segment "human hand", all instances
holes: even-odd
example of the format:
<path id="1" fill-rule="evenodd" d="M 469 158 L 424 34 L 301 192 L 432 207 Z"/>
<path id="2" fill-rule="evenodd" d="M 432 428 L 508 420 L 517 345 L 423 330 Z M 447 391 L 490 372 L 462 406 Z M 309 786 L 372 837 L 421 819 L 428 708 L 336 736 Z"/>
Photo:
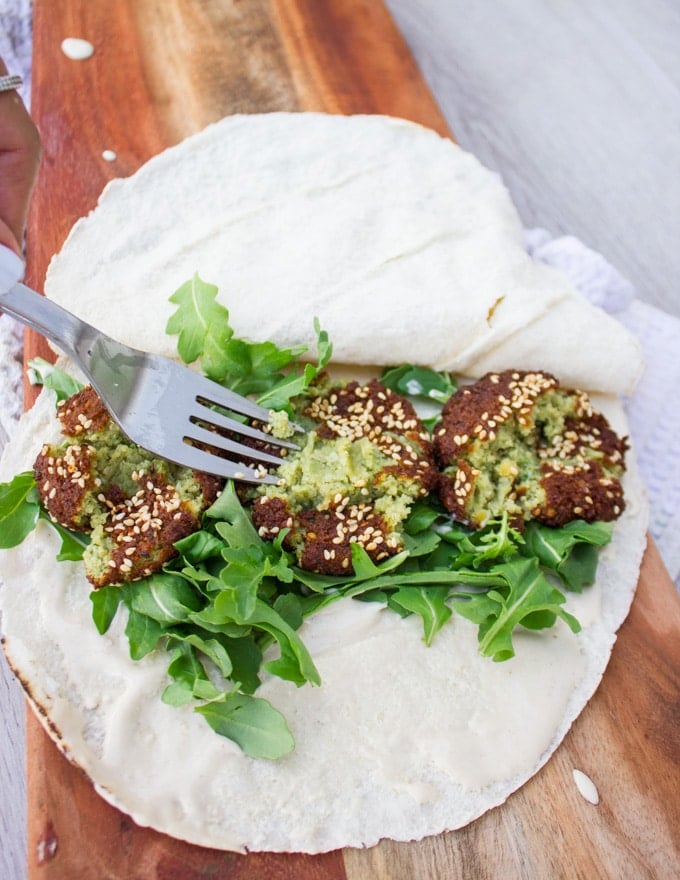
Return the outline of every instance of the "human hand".
<path id="1" fill-rule="evenodd" d="M 38 131 L 16 90 L 0 92 L 0 243 L 21 254 L 29 203 L 40 160 L 40 140 Z M 0 58 L 0 76 L 8 74 L 5 65 Z"/>

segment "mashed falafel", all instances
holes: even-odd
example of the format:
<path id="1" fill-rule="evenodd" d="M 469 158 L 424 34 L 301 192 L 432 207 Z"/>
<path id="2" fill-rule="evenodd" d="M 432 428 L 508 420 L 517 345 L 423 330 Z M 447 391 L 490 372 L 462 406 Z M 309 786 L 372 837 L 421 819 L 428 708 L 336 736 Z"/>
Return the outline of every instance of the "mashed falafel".
<path id="1" fill-rule="evenodd" d="M 549 373 L 507 370 L 501 373 L 489 373 L 473 384 L 459 389 L 446 404 L 434 433 L 435 454 L 443 472 L 439 479 L 439 494 L 444 505 L 457 521 L 479 528 L 505 510 L 517 525 L 533 518 L 549 526 L 560 526 L 574 519 L 610 521 L 618 517 L 624 508 L 621 480 L 628 440 L 615 434 L 604 416 L 594 410 L 586 392 L 559 387 L 557 379 Z"/>
<path id="2" fill-rule="evenodd" d="M 277 471 L 282 480 L 282 485 L 262 487 L 252 505 L 253 521 L 261 537 L 272 541 L 285 529 L 284 547 L 294 552 L 300 567 L 329 575 L 348 575 L 353 572 L 351 547 L 354 542 L 363 547 L 374 562 L 379 562 L 403 550 L 403 524 L 415 500 L 428 494 L 437 484 L 437 474 L 430 439 L 411 403 L 373 379 L 364 385 L 356 381 L 321 389 L 315 395 L 295 402 L 296 418 L 308 431 L 304 445 L 299 451 L 288 454 Z"/>
<path id="3" fill-rule="evenodd" d="M 217 478 L 155 458 L 128 440 L 113 421 L 93 389 L 88 386 L 58 406 L 58 415 L 67 443 L 44 445 L 34 464 L 35 479 L 41 502 L 53 520 L 66 528 L 91 535 L 83 559 L 88 580 L 96 587 L 136 580 L 158 571 L 176 552 L 173 543 L 199 528 L 201 514 L 217 497 L 222 484 Z"/>

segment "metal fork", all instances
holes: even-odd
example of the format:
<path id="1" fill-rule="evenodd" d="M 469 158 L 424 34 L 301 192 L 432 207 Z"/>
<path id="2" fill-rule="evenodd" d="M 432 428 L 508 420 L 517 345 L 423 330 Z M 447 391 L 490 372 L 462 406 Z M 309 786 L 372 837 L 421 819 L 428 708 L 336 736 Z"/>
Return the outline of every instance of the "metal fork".
<path id="1" fill-rule="evenodd" d="M 270 417 L 270 411 L 179 364 L 168 358 L 133 349 L 111 338 L 23 284 L 16 283 L 4 292 L 2 265 L 0 265 L 0 309 L 49 339 L 79 366 L 125 435 L 136 444 L 154 455 L 203 472 L 252 483 L 277 483 L 277 478 L 267 473 L 263 465 L 279 465 L 282 459 L 260 449 L 251 447 L 223 435 L 220 431 L 265 442 L 271 446 L 297 450 L 296 444 L 278 438 L 212 409 L 212 405 L 266 424 Z M 14 254 L 0 246 L 0 264 L 4 263 L 6 283 L 11 259 L 21 263 Z M 240 463 L 242 458 L 258 466 Z M 17 271 L 13 280 L 22 276 Z"/>

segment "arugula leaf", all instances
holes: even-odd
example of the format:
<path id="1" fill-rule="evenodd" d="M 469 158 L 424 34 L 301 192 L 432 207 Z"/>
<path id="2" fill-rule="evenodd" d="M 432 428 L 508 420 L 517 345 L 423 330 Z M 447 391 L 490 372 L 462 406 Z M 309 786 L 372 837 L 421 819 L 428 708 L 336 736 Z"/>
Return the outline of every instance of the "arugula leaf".
<path id="1" fill-rule="evenodd" d="M 259 671 L 262 663 L 262 653 L 253 636 L 237 637 L 233 636 L 225 640 L 225 646 L 231 659 L 233 671 L 232 678 L 240 683 L 241 690 L 246 693 L 254 693 L 260 685 Z"/>
<path id="2" fill-rule="evenodd" d="M 249 620 L 265 581 L 274 577 L 283 583 L 289 583 L 294 579 L 288 563 L 289 556 L 283 549 L 280 540 L 274 543 L 264 542 L 257 533 L 250 518 L 242 506 L 233 485 L 229 484 L 217 501 L 204 515 L 215 520 L 214 529 L 222 540 L 219 553 L 228 564 L 220 571 L 218 589 L 230 592 L 237 604 L 239 621 Z"/>
<path id="3" fill-rule="evenodd" d="M 270 390 L 272 386 L 284 379 L 284 369 L 294 363 L 307 349 L 307 345 L 300 345 L 290 349 L 281 349 L 271 342 L 259 343 L 251 343 L 240 339 L 232 338 L 225 348 L 225 370 L 221 380 L 232 390 L 242 395 L 261 394 Z"/>
<path id="4" fill-rule="evenodd" d="M 525 539 L 527 551 L 538 558 L 543 565 L 554 570 L 568 589 L 580 593 L 583 587 L 594 582 L 598 559 L 598 548 L 608 543 L 611 539 L 613 524 L 601 522 L 589 523 L 577 519 L 557 529 L 548 527 L 536 522 L 529 523 L 526 530 Z"/>
<path id="5" fill-rule="evenodd" d="M 126 590 L 122 587 L 109 585 L 90 592 L 90 598 L 92 605 L 92 613 L 93 619 L 99 633 L 102 635 L 107 632 L 111 625 L 121 603 L 125 600 L 126 594 Z"/>
<path id="6" fill-rule="evenodd" d="M 233 481 L 229 481 L 220 495 L 213 504 L 204 514 L 205 519 L 218 522 L 221 536 L 230 546 L 241 547 L 264 544 L 250 518 L 244 509 L 238 497 Z"/>
<path id="7" fill-rule="evenodd" d="M 41 506 L 40 509 L 40 518 L 46 520 L 57 533 L 60 537 L 62 542 L 57 557 L 57 561 L 82 561 L 84 550 L 90 544 L 89 536 L 69 530 L 60 524 L 51 519 Z"/>
<path id="8" fill-rule="evenodd" d="M 225 355 L 225 349 L 233 333 L 228 321 L 229 311 L 215 300 L 219 289 L 214 285 L 205 282 L 195 273 L 192 279 L 184 283 L 170 297 L 170 302 L 177 304 L 178 308 L 168 321 L 166 327 L 166 332 L 171 335 L 178 335 L 178 352 L 183 361 L 188 364 L 193 363 L 200 359 L 203 372 L 210 378 L 216 381 L 222 380 L 228 371 L 228 359 Z"/>
<path id="9" fill-rule="evenodd" d="M 28 361 L 29 371 L 29 379 L 32 384 L 40 384 L 52 390 L 56 393 L 57 402 L 67 399 L 82 389 L 84 385 L 43 358 L 37 357 Z"/>
<path id="10" fill-rule="evenodd" d="M 457 389 L 457 384 L 451 375 L 445 372 L 437 372 L 429 368 L 416 366 L 409 364 L 402 365 L 384 370 L 380 381 L 390 389 L 402 395 L 429 399 L 441 404 L 445 403 Z"/>
<path id="11" fill-rule="evenodd" d="M 282 410 L 286 408 L 292 398 L 302 394 L 309 388 L 322 372 L 332 357 L 332 345 L 329 340 L 328 333 L 321 329 L 318 319 L 314 319 L 314 326 L 317 337 L 317 361 L 316 366 L 308 362 L 301 373 L 291 372 L 258 399 L 260 405 L 276 410 Z"/>
<path id="12" fill-rule="evenodd" d="M 139 612 L 129 607 L 129 615 L 125 631 L 129 643 L 130 655 L 132 659 L 137 660 L 141 659 L 154 650 L 158 645 L 160 640 L 164 633 L 162 625 L 145 614 Z"/>
<path id="13" fill-rule="evenodd" d="M 163 625 L 170 625 L 188 620 L 192 613 L 201 609 L 204 603 L 198 595 L 184 579 L 166 572 L 152 575 L 137 583 L 136 588 L 131 592 L 130 605 L 131 609 L 150 618 Z"/>
<path id="14" fill-rule="evenodd" d="M 303 622 L 304 617 L 302 604 L 299 598 L 293 593 L 286 593 L 278 595 L 273 604 L 275 610 L 291 628 L 295 630 L 299 629 Z"/>
<path id="15" fill-rule="evenodd" d="M 574 632 L 581 630 L 578 621 L 562 608 L 565 599 L 562 593 L 551 585 L 541 570 L 536 558 L 517 557 L 499 565 L 490 573 L 498 575 L 505 583 L 506 590 L 492 589 L 482 595 L 469 595 L 456 603 L 455 608 L 459 614 L 479 624 L 479 648 L 482 655 L 491 657 L 496 661 L 506 660 L 514 656 L 512 634 L 516 626 L 521 624 L 533 629 L 551 625 L 557 617 L 561 617 Z"/>
<path id="16" fill-rule="evenodd" d="M 287 372 L 307 350 L 307 346 L 299 345 L 292 348 L 281 348 L 270 342 L 252 342 L 235 337 L 229 322 L 229 311 L 217 301 L 218 287 L 203 281 L 196 273 L 193 278 L 181 286 L 169 299 L 179 307 L 167 322 L 166 333 L 178 336 L 178 352 L 184 363 L 193 363 L 200 360 L 202 370 L 208 377 L 243 395 L 258 394 L 264 395 L 265 405 L 280 410 L 294 394 L 301 393 L 314 379 L 322 367 L 305 366 L 302 374 L 293 371 Z M 326 333 L 315 324 L 318 339 L 319 361 L 328 362 L 332 350 Z"/>
<path id="17" fill-rule="evenodd" d="M 431 529 L 414 535 L 404 534 L 404 548 L 408 553 L 410 559 L 426 555 L 431 555 L 438 547 L 441 541 L 441 536 Z"/>
<path id="18" fill-rule="evenodd" d="M 195 624 L 199 629 L 217 634 L 221 634 L 231 639 L 236 639 L 250 635 L 252 628 L 247 624 L 237 624 L 215 608 L 214 604 L 209 604 L 201 611 L 190 615 L 188 623 Z M 219 588 L 213 592 L 212 600 L 222 592 Z"/>
<path id="19" fill-rule="evenodd" d="M 352 563 L 354 571 L 353 581 L 359 581 L 371 579 L 382 575 L 386 572 L 397 568 L 407 557 L 407 553 L 403 552 L 387 559 L 383 562 L 378 564 L 374 563 L 364 548 L 357 541 L 351 545 Z"/>
<path id="20" fill-rule="evenodd" d="M 266 664 L 266 668 L 273 674 L 300 685 L 306 682 L 317 685 L 321 683 L 320 676 L 306 647 L 295 631 L 276 610 L 261 599 L 256 600 L 254 608 L 246 619 L 240 616 L 238 605 L 232 593 L 225 590 L 215 598 L 215 612 L 237 623 L 246 623 L 267 633 L 278 642 L 281 652 L 281 658 Z"/>
<path id="21" fill-rule="evenodd" d="M 174 546 L 184 561 L 192 565 L 201 562 L 219 554 L 223 545 L 222 541 L 212 533 L 204 529 L 192 533 L 174 544 Z"/>
<path id="22" fill-rule="evenodd" d="M 203 716 L 208 723 L 217 733 L 236 742 L 246 755 L 256 758 L 277 759 L 291 752 L 294 747 L 294 741 L 283 715 L 266 700 L 235 692 L 233 692 L 203 706 L 196 707 L 195 711 Z"/>
<path id="23" fill-rule="evenodd" d="M 232 673 L 232 663 L 228 652 L 218 637 L 204 638 L 196 633 L 190 633 L 184 634 L 176 629 L 168 633 L 168 644 L 181 643 L 186 647 L 190 647 L 211 660 L 224 678 L 229 678 Z"/>
<path id="24" fill-rule="evenodd" d="M 0 549 L 6 549 L 19 545 L 34 528 L 40 515 L 40 506 L 33 471 L 17 474 L 9 483 L 0 483 Z"/>
<path id="25" fill-rule="evenodd" d="M 416 535 L 420 533 L 432 529 L 439 521 L 450 522 L 450 517 L 439 503 L 428 498 L 427 500 L 419 500 L 414 503 L 407 519 L 404 524 L 404 529 L 408 535 Z"/>
<path id="26" fill-rule="evenodd" d="M 416 613 L 422 618 L 424 627 L 424 642 L 429 646 L 436 634 L 451 616 L 452 612 L 446 603 L 449 592 L 448 586 L 425 586 L 417 589 L 400 588 L 390 596 L 390 600 L 410 612 Z"/>
<path id="27" fill-rule="evenodd" d="M 458 525 L 447 531 L 441 533 L 442 539 L 446 542 L 456 545 L 456 567 L 472 566 L 478 568 L 488 561 L 511 556 L 517 552 L 520 545 L 524 543 L 524 539 L 520 532 L 510 527 L 506 511 L 500 518 L 493 521 L 483 528 L 472 532 Z"/>
<path id="28" fill-rule="evenodd" d="M 241 621 L 249 620 L 255 608 L 258 596 L 258 592 L 263 580 L 269 573 L 269 560 L 257 545 L 235 548 L 225 548 L 222 555 L 229 561 L 221 575 L 221 579 L 225 585 L 225 592 L 229 592 L 233 597 L 238 608 L 237 616 Z"/>
<path id="29" fill-rule="evenodd" d="M 189 643 L 179 643 L 172 653 L 172 658 L 168 667 L 168 674 L 174 680 L 164 689 L 161 699 L 166 703 L 173 706 L 181 706 L 190 702 L 197 696 L 203 699 L 211 699 L 219 696 L 219 692 L 210 681 L 193 645 Z"/>

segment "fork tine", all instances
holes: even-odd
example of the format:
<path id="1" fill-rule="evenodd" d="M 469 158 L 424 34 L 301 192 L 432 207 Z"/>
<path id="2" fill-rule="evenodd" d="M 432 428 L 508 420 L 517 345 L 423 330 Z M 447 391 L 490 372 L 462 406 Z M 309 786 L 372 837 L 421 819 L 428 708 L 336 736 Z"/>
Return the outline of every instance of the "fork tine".
<path id="1" fill-rule="evenodd" d="M 270 410 L 242 396 L 219 384 L 196 373 L 192 378 L 191 387 L 195 394 L 206 401 L 265 423 L 270 420 Z"/>
<path id="2" fill-rule="evenodd" d="M 289 441 L 275 437 L 262 431 L 228 417 L 197 402 L 194 408 L 191 421 L 195 423 L 194 418 L 217 427 L 276 446 L 283 447 L 293 450 L 299 449 L 298 445 Z"/>
<path id="3" fill-rule="evenodd" d="M 210 446 L 219 450 L 251 460 L 259 461 L 277 466 L 283 462 L 281 458 L 252 447 L 231 440 L 207 429 L 199 425 L 192 424 L 187 430 L 185 438 L 189 440 Z"/>
<path id="4" fill-rule="evenodd" d="M 177 457 L 176 462 L 190 468 L 220 477 L 259 484 L 266 484 L 275 485 L 279 483 L 279 479 L 273 475 L 256 470 L 247 466 L 216 455 L 185 443 L 181 452 Z"/>
<path id="5" fill-rule="evenodd" d="M 21 284 L 16 284 L 9 290 L 0 292 L 0 309 L 45 336 L 78 364 L 123 432 L 135 443 L 152 454 L 204 472 L 259 483 L 278 483 L 277 477 L 191 445 L 192 440 L 217 450 L 234 453 L 245 460 L 280 465 L 281 459 L 231 440 L 191 422 L 191 412 L 183 414 L 181 401 L 191 400 L 191 410 L 200 400 L 265 423 L 271 419 L 269 410 L 210 380 L 170 359 L 134 349 L 107 336 L 61 307 Z M 267 435 L 251 434 L 253 430 L 201 406 L 199 410 L 210 414 L 204 423 L 226 426 L 228 430 L 261 439 L 274 446 L 296 447 Z M 185 423 L 187 434 L 180 433 Z M 6 249 L 0 248 L 0 258 Z"/>

